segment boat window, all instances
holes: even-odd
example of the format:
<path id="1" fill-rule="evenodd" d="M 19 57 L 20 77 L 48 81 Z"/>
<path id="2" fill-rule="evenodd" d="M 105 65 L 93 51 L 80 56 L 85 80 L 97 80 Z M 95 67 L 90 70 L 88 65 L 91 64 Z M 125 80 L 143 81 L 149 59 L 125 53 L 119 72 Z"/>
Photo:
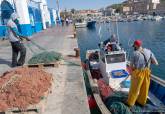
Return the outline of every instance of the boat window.
<path id="1" fill-rule="evenodd" d="M 114 63 L 125 62 L 125 58 L 126 60 L 125 55 L 124 53 L 122 54 L 118 54 L 110 55 L 106 55 L 107 64 Z"/>

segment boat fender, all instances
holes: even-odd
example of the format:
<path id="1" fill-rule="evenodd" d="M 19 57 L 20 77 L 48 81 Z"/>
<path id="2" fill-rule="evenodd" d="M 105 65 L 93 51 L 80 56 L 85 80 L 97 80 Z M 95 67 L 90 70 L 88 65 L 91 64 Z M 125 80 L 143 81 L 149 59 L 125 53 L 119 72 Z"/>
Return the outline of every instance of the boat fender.
<path id="1" fill-rule="evenodd" d="M 90 94 L 88 97 L 88 102 L 90 109 L 93 109 L 97 107 L 97 105 L 95 100 Z"/>

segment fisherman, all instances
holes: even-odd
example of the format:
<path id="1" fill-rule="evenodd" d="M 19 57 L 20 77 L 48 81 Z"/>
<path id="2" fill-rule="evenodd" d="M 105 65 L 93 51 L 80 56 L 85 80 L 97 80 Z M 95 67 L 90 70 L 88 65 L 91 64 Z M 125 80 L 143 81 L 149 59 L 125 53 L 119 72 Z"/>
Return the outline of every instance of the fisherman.
<path id="1" fill-rule="evenodd" d="M 104 49 L 105 51 L 110 49 L 110 51 L 117 51 L 120 50 L 120 47 L 118 43 L 118 40 L 115 34 L 112 34 L 111 37 L 103 42 L 104 45 L 106 47 Z M 111 49 L 110 49 L 111 48 Z"/>
<path id="2" fill-rule="evenodd" d="M 131 62 L 132 73 L 131 74 L 131 85 L 127 101 L 127 105 L 131 106 L 135 106 L 134 105 L 137 100 L 137 103 L 143 106 L 146 104 L 147 99 L 149 90 L 150 82 L 150 78 L 151 74 L 150 65 L 151 63 L 157 65 L 158 65 L 158 62 L 154 55 L 149 49 L 143 48 L 142 47 L 142 41 L 140 40 L 136 40 L 134 43 L 133 48 L 134 46 L 134 51 L 133 56 Z"/>
<path id="3" fill-rule="evenodd" d="M 27 39 L 25 40 L 30 41 L 30 39 L 19 33 L 18 28 L 19 21 L 18 19 L 18 15 L 16 13 L 12 13 L 9 20 L 7 22 L 8 32 L 8 36 L 11 43 L 12 49 L 12 67 L 21 66 L 25 63 L 26 49 L 22 42 L 20 42 L 24 39 Z M 18 60 L 18 55 L 20 52 L 20 57 Z"/>
<path id="4" fill-rule="evenodd" d="M 115 34 L 112 34 L 111 37 L 104 41 L 103 44 L 106 45 L 109 43 L 117 43 L 118 42 L 117 38 Z"/>

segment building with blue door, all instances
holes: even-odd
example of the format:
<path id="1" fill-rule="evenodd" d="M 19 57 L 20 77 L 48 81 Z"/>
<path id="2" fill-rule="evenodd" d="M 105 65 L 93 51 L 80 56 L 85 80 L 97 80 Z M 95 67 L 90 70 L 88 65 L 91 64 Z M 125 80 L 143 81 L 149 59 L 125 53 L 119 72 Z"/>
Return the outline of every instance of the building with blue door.
<path id="1" fill-rule="evenodd" d="M 3 15 L 1 11 L 2 9 L 3 8 L 5 7 L 6 11 L 7 10 L 11 9 L 10 6 L 6 7 L 5 6 L 3 7 L 1 8 L 0 6 L 0 37 L 2 37 L 6 35 L 6 28 L 5 23 L 1 16 L 2 15 Z M 12 9 L 14 9 L 13 1 L 11 0 L 8 1 L 12 6 L 11 5 Z M 0 0 L 0 4 L 2 1 L 3 0 Z M 4 5 L 6 5 L 5 3 Z"/>
<path id="2" fill-rule="evenodd" d="M 34 34 L 35 33 L 40 32 L 40 31 L 49 27 L 57 25 L 56 24 L 56 19 L 57 15 L 56 10 L 48 8 L 47 1 L 45 0 L 6 0 L 6 1 L 10 3 L 14 10 L 15 13 L 16 11 L 19 17 L 20 25 L 19 29 L 20 28 L 21 33 L 26 36 L 30 36 Z M 2 17 L 0 17 L 0 38 L 5 36 L 6 34 L 6 27 L 4 21 Z M 1 4 L 4 0 L 0 0 L 0 2 Z M 0 13 L 2 12 L 0 9 Z"/>
<path id="3" fill-rule="evenodd" d="M 51 22 L 51 26 L 55 26 L 56 24 L 57 17 L 57 13 L 56 10 L 55 10 L 51 8 L 49 8 L 50 18 Z"/>
<path id="4" fill-rule="evenodd" d="M 28 4 L 28 10 L 29 16 L 31 27 L 31 33 L 35 33 L 40 31 L 43 30 L 42 17 L 41 16 L 40 3 L 35 1 L 30 1 Z"/>

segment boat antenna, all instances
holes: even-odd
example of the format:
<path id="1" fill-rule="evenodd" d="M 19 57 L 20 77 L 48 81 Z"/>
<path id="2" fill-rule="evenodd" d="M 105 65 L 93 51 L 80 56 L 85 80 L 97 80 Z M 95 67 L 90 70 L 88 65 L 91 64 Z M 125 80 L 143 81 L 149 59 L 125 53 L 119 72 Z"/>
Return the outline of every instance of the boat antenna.
<path id="1" fill-rule="evenodd" d="M 120 43 L 119 33 L 118 26 L 117 17 L 116 19 L 116 30 L 117 34 L 118 44 Z"/>
<path id="2" fill-rule="evenodd" d="M 102 34 L 101 36 L 102 26 L 101 27 L 100 25 L 98 34 L 99 36 L 100 41 L 101 43 Z"/>

